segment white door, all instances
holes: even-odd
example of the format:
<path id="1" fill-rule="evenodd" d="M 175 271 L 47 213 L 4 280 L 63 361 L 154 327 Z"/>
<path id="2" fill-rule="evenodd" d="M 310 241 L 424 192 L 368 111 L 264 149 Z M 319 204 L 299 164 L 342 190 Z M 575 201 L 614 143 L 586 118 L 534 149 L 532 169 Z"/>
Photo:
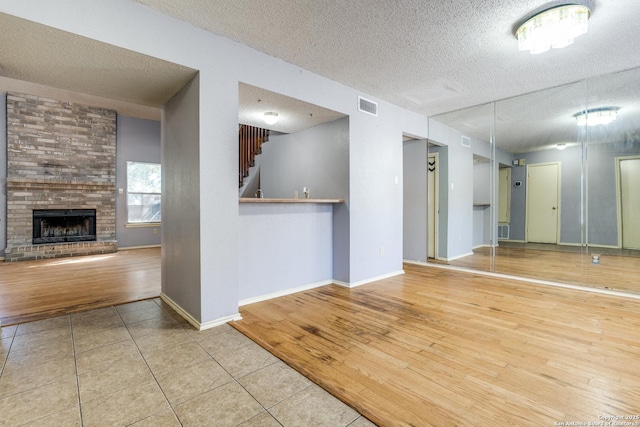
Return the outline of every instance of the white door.
<path id="1" fill-rule="evenodd" d="M 626 249 L 640 249 L 640 192 L 638 184 L 640 181 L 640 158 L 634 158 L 632 159 L 621 159 L 619 163 L 620 171 L 620 194 L 621 212 L 622 247 Z"/>
<path id="2" fill-rule="evenodd" d="M 559 176 L 560 167 L 559 163 L 529 165 L 527 172 L 527 214 L 526 218 L 527 226 L 527 241 L 541 243 L 558 243 L 558 225 L 560 205 L 559 204 Z"/>
<path id="3" fill-rule="evenodd" d="M 508 224 L 510 220 L 510 204 L 511 182 L 511 168 L 503 168 L 499 170 L 498 208 L 498 223 Z"/>
<path id="4" fill-rule="evenodd" d="M 428 258 L 438 258 L 437 247 L 438 201 L 438 153 L 434 153 L 428 155 L 428 206 L 428 216 L 427 220 L 428 224 Z"/>

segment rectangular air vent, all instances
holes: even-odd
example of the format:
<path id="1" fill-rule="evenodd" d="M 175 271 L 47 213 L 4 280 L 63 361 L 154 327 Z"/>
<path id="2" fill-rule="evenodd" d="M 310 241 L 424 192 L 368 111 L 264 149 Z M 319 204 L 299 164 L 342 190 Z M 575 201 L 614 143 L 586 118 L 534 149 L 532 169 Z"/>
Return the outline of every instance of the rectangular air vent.
<path id="1" fill-rule="evenodd" d="M 358 110 L 365 113 L 370 114 L 377 117 L 377 103 L 366 99 L 359 96 L 358 99 Z"/>
<path id="2" fill-rule="evenodd" d="M 465 136 L 462 136 L 461 138 L 461 142 L 462 146 L 466 147 L 470 147 L 470 138 Z"/>
<path id="3" fill-rule="evenodd" d="M 505 240 L 509 239 L 509 226 L 508 224 L 506 225 L 498 225 L 498 239 L 505 239 Z"/>

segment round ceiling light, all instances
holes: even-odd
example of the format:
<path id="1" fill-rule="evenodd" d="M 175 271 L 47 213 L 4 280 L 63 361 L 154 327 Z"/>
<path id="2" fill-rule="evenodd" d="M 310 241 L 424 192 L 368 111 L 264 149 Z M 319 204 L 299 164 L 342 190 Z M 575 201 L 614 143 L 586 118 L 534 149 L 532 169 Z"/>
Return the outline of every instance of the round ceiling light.
<path id="1" fill-rule="evenodd" d="M 604 107 L 598 108 L 590 109 L 574 114 L 578 126 L 586 126 L 606 125 L 617 119 L 618 107 Z"/>
<path id="2" fill-rule="evenodd" d="M 575 37 L 586 33 L 588 26 L 588 21 L 590 14 L 590 9 L 584 5 L 574 4 L 568 4 L 555 7 L 545 10 L 535 15 L 527 20 L 517 29 L 516 34 L 519 50 L 528 50 L 532 54 L 537 54 L 542 53 L 552 48 L 563 48 L 573 43 Z"/>
<path id="3" fill-rule="evenodd" d="M 278 122 L 279 118 L 277 113 L 269 111 L 270 112 L 265 112 L 263 116 L 263 119 L 267 124 L 272 125 Z"/>

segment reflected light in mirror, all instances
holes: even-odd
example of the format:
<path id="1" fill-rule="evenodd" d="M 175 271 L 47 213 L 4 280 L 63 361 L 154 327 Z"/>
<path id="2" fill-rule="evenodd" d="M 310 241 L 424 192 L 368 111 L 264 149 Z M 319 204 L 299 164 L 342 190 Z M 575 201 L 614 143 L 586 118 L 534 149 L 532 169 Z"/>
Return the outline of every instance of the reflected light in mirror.
<path id="1" fill-rule="evenodd" d="M 583 126 L 586 124 L 587 126 L 606 125 L 617 119 L 617 113 L 620 108 L 614 107 L 605 107 L 601 108 L 591 109 L 577 113 L 573 116 L 576 118 L 576 122 L 578 126 Z"/>
<path id="2" fill-rule="evenodd" d="M 563 48 L 573 43 L 575 37 L 586 33 L 588 26 L 588 21 L 590 13 L 590 9 L 586 6 L 575 4 L 569 4 L 548 9 L 535 15 L 522 24 L 517 30 L 516 34 L 519 50 L 528 50 L 532 54 L 537 54 L 542 53 L 552 48 Z"/>

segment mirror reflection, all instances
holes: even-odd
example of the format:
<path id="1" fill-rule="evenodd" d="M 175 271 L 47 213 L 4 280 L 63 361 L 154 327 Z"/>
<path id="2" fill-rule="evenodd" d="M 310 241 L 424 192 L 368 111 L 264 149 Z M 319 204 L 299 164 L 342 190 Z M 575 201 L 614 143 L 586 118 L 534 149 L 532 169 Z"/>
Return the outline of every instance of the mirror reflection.
<path id="1" fill-rule="evenodd" d="M 490 148 L 488 155 L 472 145 L 473 189 L 473 244 L 470 252 L 461 256 L 441 257 L 440 261 L 456 266 L 571 284 L 636 292 L 640 292 L 640 285 L 636 279 L 640 273 L 640 214 L 640 139 L 640 69 L 634 69 L 479 106 L 433 117 L 433 120 L 474 140 L 484 141 Z M 441 140 L 446 139 L 436 133 L 434 137 Z"/>

